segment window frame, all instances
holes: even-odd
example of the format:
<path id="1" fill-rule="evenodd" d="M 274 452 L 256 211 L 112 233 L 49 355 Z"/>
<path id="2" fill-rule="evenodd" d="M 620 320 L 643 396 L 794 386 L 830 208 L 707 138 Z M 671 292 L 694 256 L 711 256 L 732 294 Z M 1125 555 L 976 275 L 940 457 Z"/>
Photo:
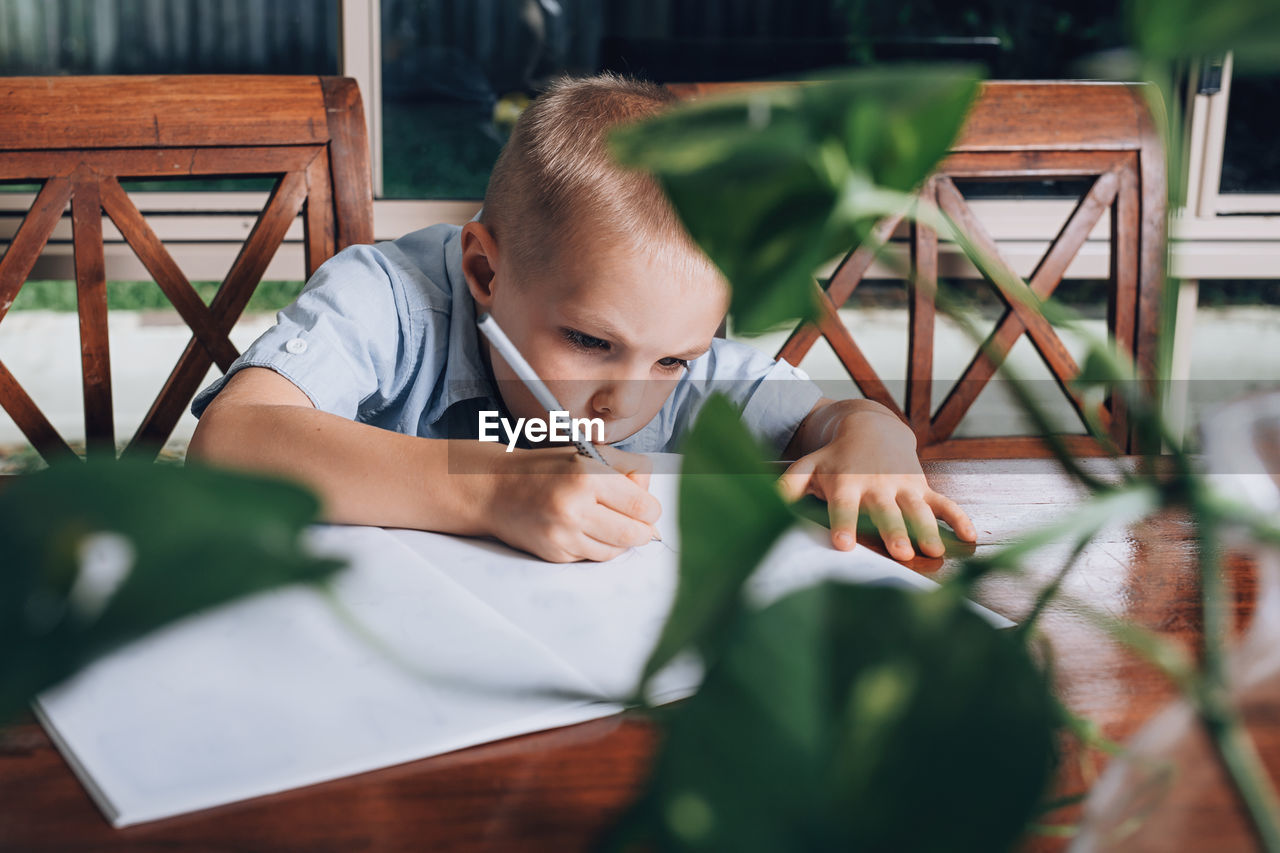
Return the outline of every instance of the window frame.
<path id="1" fill-rule="evenodd" d="M 1173 218 L 1171 239 L 1171 274 L 1180 279 L 1221 278 L 1280 279 L 1280 216 L 1263 214 L 1261 206 L 1280 212 L 1280 196 L 1246 196 L 1218 193 L 1230 85 L 1231 57 L 1225 58 L 1222 91 L 1212 95 L 1198 94 L 1190 84 L 1186 94 L 1188 204 Z M 362 94 L 368 130 L 375 191 L 374 212 L 375 239 L 387 240 L 436 223 L 464 224 L 480 209 L 480 199 L 387 199 L 382 197 L 383 153 L 380 0 L 339 0 L 340 73 L 356 79 Z M 225 192 L 146 192 L 133 195 L 163 238 L 169 234 L 175 258 L 192 279 L 221 279 L 266 196 L 260 193 Z M 1061 201 L 1028 199 L 979 201 L 998 244 L 1012 256 L 1037 257 L 1054 237 L 1063 218 Z M 32 278 L 71 278 L 70 240 L 57 233 L 33 272 Z M 107 236 L 107 274 L 113 279 L 149 278 L 125 243 Z M 301 230 L 296 228 L 269 267 L 266 278 L 296 279 L 301 272 Z M 0 193 L 0 248 L 5 248 L 33 195 L 26 193 Z M 1107 269 L 1088 260 L 1087 251 L 1068 272 L 1068 278 L 1104 278 Z M 1109 236 L 1101 226 L 1090 238 L 1098 258 L 1104 254 Z M 954 275 L 976 275 L 976 271 L 957 261 L 951 268 Z M 875 273 L 892 278 L 892 270 L 886 268 Z"/>
<path id="2" fill-rule="evenodd" d="M 1233 75 L 1233 54 L 1227 53 L 1222 61 L 1220 84 L 1216 92 L 1189 92 L 1192 104 L 1191 112 L 1199 111 L 1199 118 L 1193 115 L 1188 132 L 1189 159 L 1188 166 L 1188 210 L 1193 210 L 1198 218 L 1246 215 L 1280 216 L 1280 193 L 1222 193 L 1220 187 Z"/>

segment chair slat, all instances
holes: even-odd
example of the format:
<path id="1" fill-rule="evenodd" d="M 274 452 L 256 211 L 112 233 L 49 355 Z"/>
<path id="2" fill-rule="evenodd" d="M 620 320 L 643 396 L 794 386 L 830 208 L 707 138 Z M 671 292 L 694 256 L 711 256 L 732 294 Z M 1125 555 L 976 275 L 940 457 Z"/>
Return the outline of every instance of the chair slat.
<path id="1" fill-rule="evenodd" d="M 210 307 L 220 333 L 228 332 L 240 315 L 306 198 L 306 182 L 303 172 L 292 172 L 278 182 Z M 208 353 L 193 336 L 126 450 L 131 455 L 154 452 L 153 447 L 170 434 L 211 364 Z"/>
<path id="2" fill-rule="evenodd" d="M 107 298 L 102 235 L 102 213 L 98 184 L 90 177 L 75 181 L 72 199 L 72 213 L 77 302 L 80 325 L 81 357 L 84 410 L 87 451 L 89 455 L 115 456 L 114 428 L 109 347 Z"/>
<path id="3" fill-rule="evenodd" d="M 333 199 L 328 155 L 322 153 L 313 158 L 306 168 L 307 197 L 304 214 L 305 219 L 304 238 L 305 243 L 306 273 L 308 280 L 322 263 L 335 253 Z"/>
<path id="4" fill-rule="evenodd" d="M 922 460 L 946 459 L 1004 459 L 1051 456 L 1051 449 L 1037 436 L 999 436 L 954 438 L 935 442 L 920 449 L 918 454 Z M 1088 436 L 1066 434 L 1057 437 L 1069 454 L 1080 457 L 1095 457 L 1107 454 L 1107 449 Z"/>
<path id="5" fill-rule="evenodd" d="M 1122 152 L 1110 150 L 1092 151 L 1015 150 L 1002 151 L 970 151 L 949 154 L 940 165 L 937 172 L 953 178 L 991 180 L 1048 180 L 1068 178 L 1092 178 L 1112 168 Z"/>
<path id="6" fill-rule="evenodd" d="M 7 313 L 62 215 L 63 211 L 71 197 L 72 189 L 70 181 L 64 178 L 52 178 L 47 180 L 35 199 L 13 239 L 0 261 L 0 320 Z"/>
<path id="7" fill-rule="evenodd" d="M 939 182 L 938 196 L 941 209 L 956 222 L 986 257 L 1003 280 L 996 284 L 1006 304 L 1019 319 L 1032 343 L 1063 392 L 1083 419 L 1083 402 L 1070 384 L 1080 372 L 1075 360 L 1042 314 L 1018 297 L 1020 291 L 1028 290 L 1027 286 L 1000 256 L 994 240 L 970 209 L 954 186 L 949 182 Z M 1005 287 L 1011 287 L 1014 292 L 1005 294 Z"/>
<path id="8" fill-rule="evenodd" d="M 1141 93 L 1133 87 L 1119 84 L 1070 81 L 994 81 L 985 83 L 953 147 L 957 151 L 1018 151 L 1039 149 L 1063 151 L 1136 150 L 1142 146 L 1140 123 L 1148 110 Z M 1077 117 L 1087 120 L 1046 120 L 1055 117 Z"/>
<path id="9" fill-rule="evenodd" d="M 172 257 L 115 178 L 106 178 L 101 185 L 103 206 L 132 249 L 185 322 L 223 371 L 227 370 L 240 354 L 226 336 L 218 332 L 216 322 L 211 312 L 195 291 Z"/>
<path id="10" fill-rule="evenodd" d="M 1161 317 L 1162 294 L 1165 290 L 1167 175 L 1163 137 L 1149 110 L 1142 109 L 1139 116 L 1139 134 L 1142 144 L 1138 165 L 1140 210 L 1139 223 L 1139 275 L 1137 301 L 1136 337 L 1134 351 L 1139 374 L 1156 391 L 1154 384 L 1161 373 L 1161 362 L 1167 364 L 1172 352 L 1174 316 Z"/>
<path id="11" fill-rule="evenodd" d="M 4 409 L 44 459 L 50 462 L 77 459 L 76 454 L 57 431 L 21 385 L 4 364 L 0 362 L 0 408 Z"/>
<path id="12" fill-rule="evenodd" d="M 228 146 L 275 145 L 301 142 L 322 143 L 328 141 L 321 79 L 314 76 L 268 77 L 241 75 L 202 75 L 184 76 L 140 75 L 136 76 L 18 77 L 5 79 L 0 105 L 0 150 L 37 149 L 89 149 L 101 147 L 105 138 L 119 147 Z"/>
<path id="13" fill-rule="evenodd" d="M 847 257 L 833 274 L 826 291 L 835 305 L 841 305 L 848 300 L 853 291 L 869 269 L 882 249 L 888 242 L 903 219 L 902 214 L 884 219 L 874 227 L 869 237 L 853 251 Z"/>
<path id="14" fill-rule="evenodd" d="M 962 418 L 1025 330 L 1020 318 L 1012 309 L 1007 308 L 938 410 L 933 423 L 933 436 L 937 441 L 950 437 Z M 1071 261 L 1085 244 L 1089 234 L 1115 199 L 1118 183 L 1114 172 L 1099 178 L 1080 201 L 1061 229 L 1029 281 L 1030 290 L 1041 299 L 1050 297 L 1058 285 Z"/>
<path id="15" fill-rule="evenodd" d="M 835 307 L 823 293 L 821 307 L 821 316 L 818 322 L 819 329 L 841 361 L 857 386 L 866 397 L 884 405 L 905 421 L 905 415 L 864 354 L 853 339 L 847 328 L 840 319 Z"/>
<path id="16" fill-rule="evenodd" d="M 833 273 L 826 289 L 826 294 L 836 306 L 841 305 L 848 299 L 876 258 L 879 251 L 888 240 L 902 220 L 901 216 L 887 218 L 876 225 L 867 239 L 844 258 Z M 814 324 L 801 324 L 796 328 L 775 357 L 797 366 L 821 334 Z"/>
<path id="17" fill-rule="evenodd" d="M 1137 238 L 1140 213 L 1136 172 L 1129 170 L 1120 175 L 1111 223 L 1111 241 L 1115 248 L 1111 255 L 1111 279 L 1114 285 L 1108 299 L 1108 326 L 1112 331 L 1117 349 L 1125 353 L 1134 353 L 1138 305 L 1139 255 Z M 1121 448 L 1137 450 L 1128 446 L 1128 415 L 1122 395 L 1115 395 L 1111 402 L 1112 438 Z"/>
<path id="18" fill-rule="evenodd" d="M 372 180 L 369 168 L 369 151 L 363 109 L 355 81 L 348 78 L 322 78 L 330 143 L 331 188 L 335 198 L 337 250 L 356 244 L 373 242 Z"/>
<path id="19" fill-rule="evenodd" d="M 176 148 L 144 149 L 94 149 L 83 151 L 25 151 L 0 152 L 0 179 L 19 180 L 34 177 L 69 176 L 83 167 L 98 173 L 136 178 L 179 178 L 230 175 L 275 174 L 304 168 L 322 147 L 307 145 L 298 146 L 245 147 L 236 149 Z"/>
<path id="20" fill-rule="evenodd" d="M 912 275 L 908 281 L 908 350 L 905 402 L 907 420 L 917 438 L 917 445 L 927 444 L 931 439 L 932 383 L 935 307 L 938 278 L 938 236 L 932 228 L 913 222 L 910 231 Z M 919 204 L 937 207 L 937 179 L 927 181 L 919 194 Z"/>

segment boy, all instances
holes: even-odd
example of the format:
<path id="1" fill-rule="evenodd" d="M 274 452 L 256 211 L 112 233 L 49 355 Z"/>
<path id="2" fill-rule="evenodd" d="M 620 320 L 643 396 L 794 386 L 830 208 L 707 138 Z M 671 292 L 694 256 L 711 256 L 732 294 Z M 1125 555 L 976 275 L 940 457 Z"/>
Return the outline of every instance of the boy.
<path id="1" fill-rule="evenodd" d="M 963 511 L 924 482 L 911 431 L 886 409 L 865 400 L 828 401 L 800 372 L 740 344 L 713 338 L 727 305 L 727 287 L 716 269 L 691 241 L 653 179 L 612 165 L 605 142 L 610 128 L 660 113 L 674 98 L 663 88 L 607 75 L 557 83 L 523 114 L 493 171 L 481 216 L 462 227 L 435 225 L 386 244 L 351 247 L 320 267 L 299 298 L 220 380 L 197 396 L 192 411 L 201 419 L 190 446 L 193 458 L 272 471 L 304 481 L 319 494 L 329 521 L 493 536 L 550 561 L 605 560 L 650 540 L 661 508 L 647 490 L 648 466 L 636 452 L 673 449 L 709 391 L 723 390 L 741 406 L 745 423 L 792 463 L 780 485 L 794 499 L 809 491 L 829 501 L 834 547 L 852 549 L 859 507 L 871 516 L 893 558 L 911 559 L 910 527 L 925 555 L 941 555 L 938 516 L 970 542 L 976 535 Z M 476 316 L 489 311 L 573 418 L 601 419 L 609 464 L 627 476 L 596 476 L 604 467 L 564 447 L 514 450 L 501 443 L 477 441 L 482 417 L 548 417 L 476 329 Z"/>

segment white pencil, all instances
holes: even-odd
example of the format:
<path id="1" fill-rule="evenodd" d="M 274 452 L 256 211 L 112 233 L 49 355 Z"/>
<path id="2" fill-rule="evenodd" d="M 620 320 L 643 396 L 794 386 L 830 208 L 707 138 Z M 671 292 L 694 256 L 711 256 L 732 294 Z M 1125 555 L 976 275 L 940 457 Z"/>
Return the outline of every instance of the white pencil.
<path id="1" fill-rule="evenodd" d="M 529 390 L 540 405 L 547 409 L 548 413 L 565 410 L 533 369 L 498 325 L 489 313 L 480 314 L 477 321 L 478 327 Z M 572 442 L 579 453 L 609 467 L 609 464 L 590 441 L 584 438 L 578 438 L 575 430 L 571 435 Z"/>

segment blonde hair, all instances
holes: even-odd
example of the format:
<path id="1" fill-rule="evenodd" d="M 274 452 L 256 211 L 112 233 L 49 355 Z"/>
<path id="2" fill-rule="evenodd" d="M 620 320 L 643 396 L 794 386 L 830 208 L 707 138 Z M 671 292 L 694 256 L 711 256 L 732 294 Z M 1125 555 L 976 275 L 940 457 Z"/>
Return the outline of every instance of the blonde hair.
<path id="1" fill-rule="evenodd" d="M 710 266 L 686 232 L 656 181 L 645 173 L 627 170 L 614 163 L 608 150 L 608 133 L 616 127 L 660 114 L 678 99 L 662 86 L 608 73 L 591 77 L 558 79 L 523 112 L 495 165 L 486 192 L 481 220 L 492 232 L 501 252 L 523 268 L 550 269 L 559 253 L 585 247 L 575 241 L 587 232 L 606 239 L 610 244 L 635 249 L 642 244 L 664 250 L 678 247 L 700 266 Z"/>

